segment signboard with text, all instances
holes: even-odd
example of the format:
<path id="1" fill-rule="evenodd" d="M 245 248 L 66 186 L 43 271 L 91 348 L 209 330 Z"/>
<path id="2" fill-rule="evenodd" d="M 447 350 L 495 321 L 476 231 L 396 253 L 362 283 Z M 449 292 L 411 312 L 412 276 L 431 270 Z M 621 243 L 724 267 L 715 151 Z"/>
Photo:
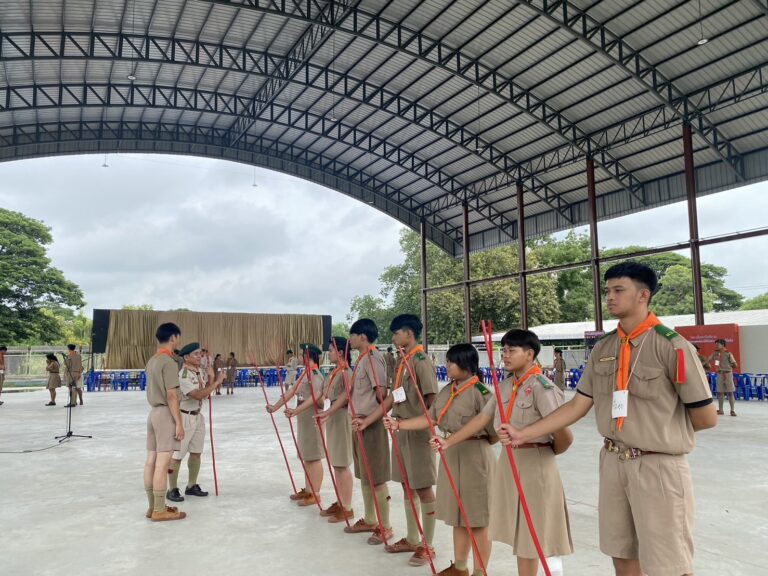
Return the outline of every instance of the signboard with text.
<path id="1" fill-rule="evenodd" d="M 682 326 L 673 328 L 675 331 L 692 343 L 700 347 L 700 353 L 708 358 L 714 351 L 714 346 L 715 340 L 722 339 L 726 340 L 727 344 L 727 349 L 732 352 L 738 364 L 741 365 L 739 345 L 739 326 L 736 324 L 721 324 L 717 325 L 708 325 Z"/>

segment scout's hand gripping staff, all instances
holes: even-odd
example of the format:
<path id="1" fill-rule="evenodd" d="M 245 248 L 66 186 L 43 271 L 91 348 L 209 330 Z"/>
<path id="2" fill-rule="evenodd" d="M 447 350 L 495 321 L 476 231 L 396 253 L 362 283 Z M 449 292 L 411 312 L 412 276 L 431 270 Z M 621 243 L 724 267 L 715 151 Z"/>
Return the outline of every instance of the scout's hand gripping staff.
<path id="1" fill-rule="evenodd" d="M 480 565 L 483 574 L 487 576 L 487 571 L 471 527 L 465 510 L 448 463 L 446 459 L 442 448 L 438 445 L 438 451 L 442 465 L 447 477 L 458 506 L 462 520 L 464 523 L 470 540 L 475 557 Z M 420 404 L 428 423 L 431 436 L 433 438 L 437 437 L 437 433 L 433 423 L 429 415 L 429 411 L 424 400 L 420 390 L 415 386 Z M 403 360 L 413 382 L 416 382 L 416 380 L 413 369 L 408 361 Z M 403 349 L 399 348 L 401 358 L 405 358 L 405 353 Z"/>
<path id="2" fill-rule="evenodd" d="M 505 445 L 506 450 L 521 504 L 529 531 L 546 576 L 551 576 L 550 570 L 536 533 L 522 486 L 511 445 Z M 498 409 L 502 423 L 507 423 L 508 419 L 504 412 L 504 408 L 497 375 L 494 364 L 493 353 L 492 328 L 490 320 L 487 322 L 483 320 L 481 324 L 493 382 L 494 386 Z"/>

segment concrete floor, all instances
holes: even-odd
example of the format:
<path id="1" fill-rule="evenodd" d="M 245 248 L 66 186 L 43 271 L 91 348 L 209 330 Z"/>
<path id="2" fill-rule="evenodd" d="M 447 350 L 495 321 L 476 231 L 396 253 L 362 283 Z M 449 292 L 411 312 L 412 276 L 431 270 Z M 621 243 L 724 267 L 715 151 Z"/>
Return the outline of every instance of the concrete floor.
<path id="1" fill-rule="evenodd" d="M 33 453 L 0 455 L 0 573 L 4 575 L 139 575 L 232 576 L 261 574 L 304 575 L 315 569 L 327 574 L 353 575 L 428 574 L 430 569 L 408 567 L 406 555 L 391 556 L 367 544 L 363 535 L 345 535 L 339 525 L 328 525 L 313 508 L 299 509 L 288 500 L 290 485 L 260 390 L 250 389 L 215 398 L 214 417 L 220 496 L 183 502 L 188 518 L 180 522 L 153 524 L 143 517 L 147 505 L 142 484 L 147 406 L 142 392 L 87 393 L 85 406 L 74 409 L 74 433 L 92 434 L 94 439 L 76 439 L 49 450 Z M 719 428 L 700 434 L 692 458 L 698 509 L 696 528 L 696 574 L 700 576 L 750 576 L 768 573 L 768 403 L 739 403 L 739 418 L 722 417 Z M 612 574 L 609 561 L 597 549 L 597 458 L 600 441 L 590 416 L 573 428 L 577 442 L 559 461 L 569 505 L 576 553 L 564 559 L 564 573 L 571 576 Z M 66 410 L 60 406 L 46 409 L 47 391 L 2 395 L 6 403 L 0 409 L 0 451 L 47 447 L 65 430 Z M 509 547 L 496 544 L 490 567 L 491 574 L 516 574 L 514 558 Z M 450 530 L 439 522 L 436 539 L 438 571 L 452 559 Z M 393 524 L 398 538 L 404 534 L 402 491 L 391 483 Z M 214 490 L 207 440 L 200 482 L 204 489 Z M 322 492 L 327 505 L 335 499 L 327 477 Z M 285 442 L 291 442 L 283 416 L 278 421 Z M 362 501 L 356 488 L 354 508 L 361 513 Z M 300 464 L 292 460 L 294 475 L 300 477 Z M 179 480 L 182 487 L 186 481 L 186 465 Z"/>

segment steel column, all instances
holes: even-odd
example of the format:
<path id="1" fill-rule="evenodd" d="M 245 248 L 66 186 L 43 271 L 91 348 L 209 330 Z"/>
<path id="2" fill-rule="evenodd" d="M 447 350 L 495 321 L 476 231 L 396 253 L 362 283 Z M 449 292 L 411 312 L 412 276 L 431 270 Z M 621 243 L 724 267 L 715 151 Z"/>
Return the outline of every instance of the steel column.
<path id="1" fill-rule="evenodd" d="M 427 301 L 427 230 L 426 221 L 422 219 L 420 222 L 420 238 L 421 242 L 420 259 L 421 309 L 421 318 L 423 326 L 422 337 L 422 341 L 425 352 L 428 351 L 428 324 Z"/>
<path id="2" fill-rule="evenodd" d="M 591 257 L 590 259 L 592 275 L 593 291 L 593 299 L 595 326 L 596 331 L 603 331 L 602 306 L 600 272 L 600 264 L 598 234 L 598 223 L 596 203 L 595 176 L 595 165 L 592 157 L 588 157 L 586 164 L 587 172 L 588 214 L 590 234 Z"/>
<path id="3" fill-rule="evenodd" d="M 697 325 L 704 325 L 703 287 L 702 289 L 699 235 L 697 214 L 696 187 L 691 125 L 687 122 L 683 124 L 683 144 L 686 188 L 689 229 L 689 238 L 693 283 L 695 320 Z"/>
<path id="4" fill-rule="evenodd" d="M 527 277 L 526 276 L 527 269 L 525 248 L 524 197 L 524 191 L 522 181 L 516 182 L 517 206 L 517 213 L 518 218 L 517 222 L 518 240 L 518 275 L 520 298 L 520 308 L 521 312 L 520 325 L 522 329 L 528 329 Z"/>
<path id="5" fill-rule="evenodd" d="M 464 288 L 463 292 L 464 298 L 464 333 L 466 342 L 471 342 L 472 333 L 471 324 L 471 296 L 470 287 L 469 234 L 469 207 L 467 203 L 463 203 L 463 276 Z"/>

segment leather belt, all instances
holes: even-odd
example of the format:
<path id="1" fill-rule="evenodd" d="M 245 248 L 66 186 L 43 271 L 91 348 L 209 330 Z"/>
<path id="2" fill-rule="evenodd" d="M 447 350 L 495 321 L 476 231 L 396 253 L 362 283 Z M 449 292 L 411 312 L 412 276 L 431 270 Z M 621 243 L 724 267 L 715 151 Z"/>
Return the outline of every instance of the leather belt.
<path id="1" fill-rule="evenodd" d="M 611 439 L 605 438 L 604 441 L 604 446 L 607 452 L 616 453 L 620 460 L 633 460 L 645 455 L 664 454 L 660 452 L 641 450 L 636 448 L 626 447 L 622 447 L 615 443 Z"/>
<path id="2" fill-rule="evenodd" d="M 552 447 L 552 443 L 526 443 L 515 446 L 516 449 L 520 448 L 524 449 L 533 448 L 539 448 Z"/>
<path id="3" fill-rule="evenodd" d="M 180 411 L 183 413 L 191 415 L 198 415 L 200 412 L 200 410 L 189 411 L 181 409 Z"/>

